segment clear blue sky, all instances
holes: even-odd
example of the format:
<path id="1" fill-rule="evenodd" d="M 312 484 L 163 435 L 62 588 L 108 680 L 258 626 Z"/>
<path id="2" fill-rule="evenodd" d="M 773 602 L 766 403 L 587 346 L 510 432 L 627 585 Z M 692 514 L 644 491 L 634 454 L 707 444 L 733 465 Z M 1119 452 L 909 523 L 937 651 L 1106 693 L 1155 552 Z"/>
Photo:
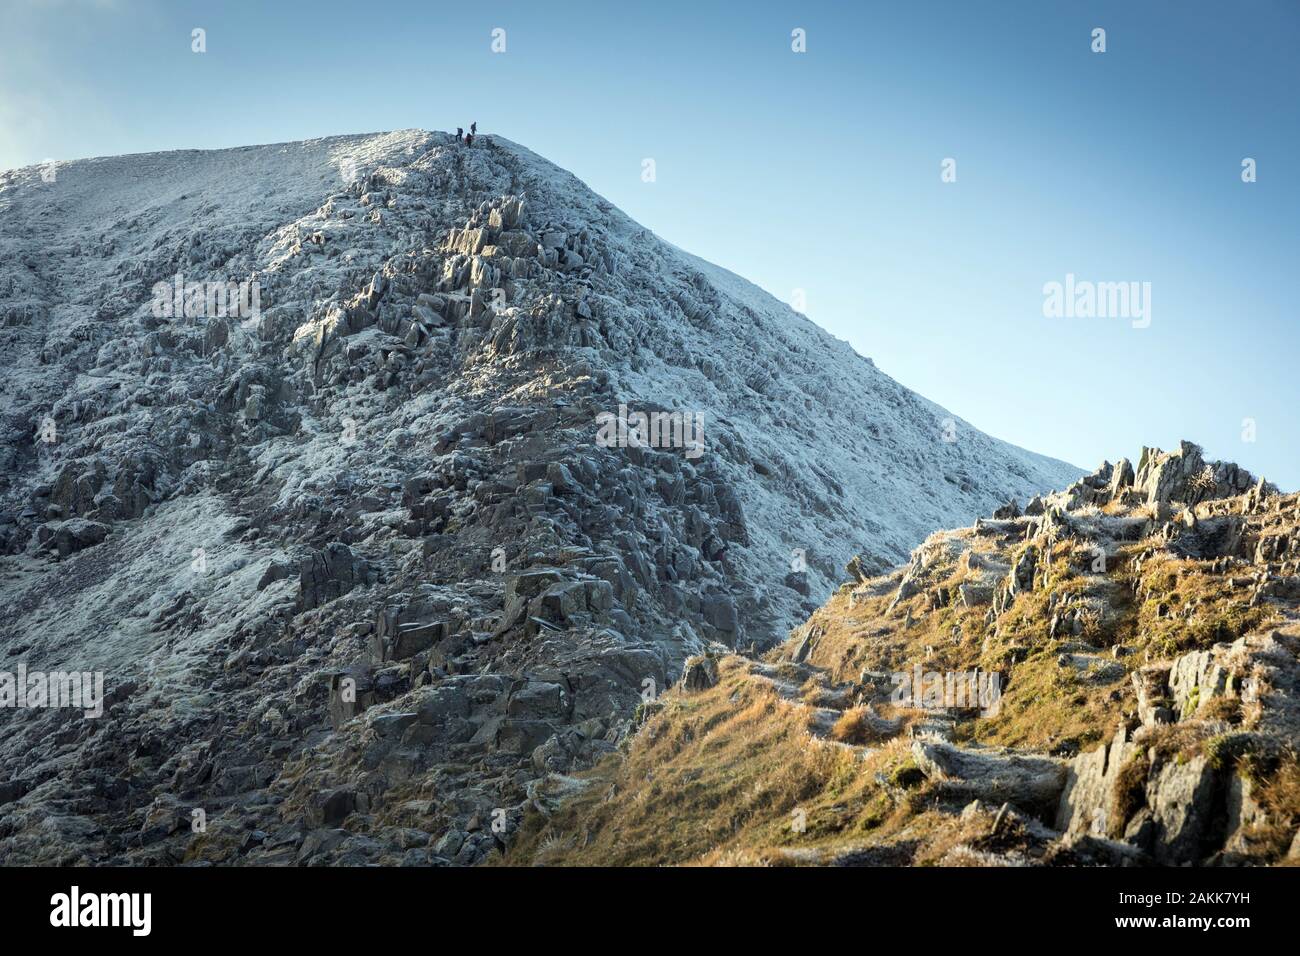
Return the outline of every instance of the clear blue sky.
<path id="1" fill-rule="evenodd" d="M 1187 437 L 1292 489 L 1300 487 L 1300 354 L 1297 217 L 1300 207 L 1300 3 L 1288 0 L 1234 2 L 1034 2 L 648 3 L 285 2 L 148 0 L 0 0 L 0 168 L 64 158 L 193 147 L 220 147 L 411 127 L 443 130 L 470 123 L 520 142 L 568 169 L 664 238 L 753 280 L 786 301 L 803 288 L 809 316 L 910 387 L 1001 438 L 1086 466 Z M 1136 330 L 1124 319 L 1044 318 L 1042 287 L 1069 274 L 1092 281 L 1151 282 L 1151 326 Z M 1258 161 L 1258 183 L 1241 183 L 1242 158 Z M 940 162 L 957 159 L 957 183 L 940 183 Z M 1092 28 L 1106 28 L 1107 53 L 1090 52 Z M 206 29 L 208 53 L 192 54 L 190 32 Z M 807 53 L 791 52 L 790 32 L 807 30 Z M 492 54 L 490 31 L 506 29 L 506 53 Z M 657 160 L 657 183 L 640 181 L 645 157 Z M 1246 417 L 1256 421 L 1256 442 L 1241 440 Z"/>

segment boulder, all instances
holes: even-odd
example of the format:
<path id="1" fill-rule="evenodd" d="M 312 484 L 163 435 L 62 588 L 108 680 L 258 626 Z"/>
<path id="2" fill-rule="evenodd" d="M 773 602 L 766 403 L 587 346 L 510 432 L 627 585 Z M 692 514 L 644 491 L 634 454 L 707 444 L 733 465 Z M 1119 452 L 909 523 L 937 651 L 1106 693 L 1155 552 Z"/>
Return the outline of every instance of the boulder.
<path id="1" fill-rule="evenodd" d="M 1205 701 L 1229 692 L 1232 685 L 1232 676 L 1229 670 L 1218 662 L 1217 654 L 1231 650 L 1230 645 L 1221 644 L 1210 650 L 1190 652 L 1176 659 L 1169 670 L 1167 684 L 1172 701 L 1174 714 L 1182 718 L 1188 717 Z"/>
<path id="2" fill-rule="evenodd" d="M 1002 520 L 1018 518 L 1022 515 L 1018 502 L 1013 498 L 1007 504 L 996 509 L 993 514 L 993 518 Z"/>
<path id="3" fill-rule="evenodd" d="M 327 711 L 331 726 L 337 729 L 377 702 L 375 686 L 369 674 L 363 670 L 340 672 L 330 675 L 330 693 Z"/>
<path id="4" fill-rule="evenodd" d="M 57 525 L 46 547 L 56 552 L 59 558 L 65 558 L 74 553 L 93 546 L 101 542 L 108 536 L 110 529 L 108 525 L 83 518 L 72 518 Z"/>
<path id="5" fill-rule="evenodd" d="M 736 632 L 738 628 L 738 616 L 735 604 L 731 597 L 721 594 L 705 595 L 701 600 L 701 611 L 705 619 L 712 627 L 729 634 Z"/>
<path id="6" fill-rule="evenodd" d="M 513 718 L 541 719 L 564 717 L 568 711 L 566 689 L 560 684 L 534 680 L 524 680 L 511 693 L 507 703 L 506 714 Z"/>

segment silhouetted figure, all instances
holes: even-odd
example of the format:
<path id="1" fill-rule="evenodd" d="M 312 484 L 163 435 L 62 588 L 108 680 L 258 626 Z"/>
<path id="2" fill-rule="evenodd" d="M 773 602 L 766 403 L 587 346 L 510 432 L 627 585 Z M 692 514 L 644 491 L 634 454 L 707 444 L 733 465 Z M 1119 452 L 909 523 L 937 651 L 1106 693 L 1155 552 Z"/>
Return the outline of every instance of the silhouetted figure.
<path id="1" fill-rule="evenodd" d="M 477 126 L 476 121 L 471 123 L 470 131 L 472 135 L 476 135 L 477 130 Z"/>
<path id="2" fill-rule="evenodd" d="M 463 139 L 464 133 L 463 128 L 459 127 L 457 129 L 456 138 L 459 140 Z"/>
<path id="3" fill-rule="evenodd" d="M 474 137 L 472 133 L 470 134 L 466 134 L 465 139 L 465 144 L 468 146 L 472 145 Z"/>

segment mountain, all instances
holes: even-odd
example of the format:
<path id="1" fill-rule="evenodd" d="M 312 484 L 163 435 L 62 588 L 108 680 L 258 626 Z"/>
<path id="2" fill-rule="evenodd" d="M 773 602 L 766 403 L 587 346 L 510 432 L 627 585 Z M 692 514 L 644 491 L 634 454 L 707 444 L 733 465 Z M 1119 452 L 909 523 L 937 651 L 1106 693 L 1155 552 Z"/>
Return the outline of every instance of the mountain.
<path id="1" fill-rule="evenodd" d="M 966 527 L 936 533 L 890 574 L 847 583 L 780 648 L 760 657 L 721 650 L 689 660 L 679 686 L 644 707 L 623 751 L 585 774 L 543 780 L 507 856 L 514 863 L 1042 866 L 1262 865 L 1300 862 L 1300 500 L 1228 463 L 1204 461 L 1200 447 L 1185 442 L 1174 452 L 1144 449 L 1136 467 L 1122 458 L 1063 490 Z"/>
<path id="2" fill-rule="evenodd" d="M 638 705 L 678 680 L 685 659 L 717 645 L 756 652 L 777 644 L 834 589 L 846 559 L 867 578 L 902 560 L 929 532 L 1075 480 L 1079 470 L 992 439 L 893 381 L 853 350 L 747 282 L 659 240 L 566 173 L 512 142 L 484 135 L 468 147 L 448 134 L 408 131 L 207 152 L 189 151 L 87 160 L 7 172 L 0 179 L 0 355 L 7 370 L 0 421 L 0 679 L 0 862 L 479 862 L 503 846 L 545 775 L 588 767 L 618 746 Z M 103 715 L 5 702 L 3 674 L 102 674 Z"/>

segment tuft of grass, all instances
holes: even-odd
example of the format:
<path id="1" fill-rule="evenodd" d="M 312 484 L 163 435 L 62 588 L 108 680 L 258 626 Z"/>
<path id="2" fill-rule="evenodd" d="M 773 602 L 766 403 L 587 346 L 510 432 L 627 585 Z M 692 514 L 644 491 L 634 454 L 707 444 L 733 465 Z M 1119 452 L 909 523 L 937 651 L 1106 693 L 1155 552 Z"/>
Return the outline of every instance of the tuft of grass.
<path id="1" fill-rule="evenodd" d="M 857 745 L 864 745 L 878 741 L 880 737 L 873 725 L 871 712 L 866 707 L 855 707 L 844 711 L 831 730 L 831 738 L 842 743 Z"/>
<path id="2" fill-rule="evenodd" d="M 1241 700 L 1235 696 L 1222 695 L 1211 698 L 1201 706 L 1197 715 L 1204 719 L 1221 721 L 1233 724 L 1240 724 L 1243 716 Z"/>

